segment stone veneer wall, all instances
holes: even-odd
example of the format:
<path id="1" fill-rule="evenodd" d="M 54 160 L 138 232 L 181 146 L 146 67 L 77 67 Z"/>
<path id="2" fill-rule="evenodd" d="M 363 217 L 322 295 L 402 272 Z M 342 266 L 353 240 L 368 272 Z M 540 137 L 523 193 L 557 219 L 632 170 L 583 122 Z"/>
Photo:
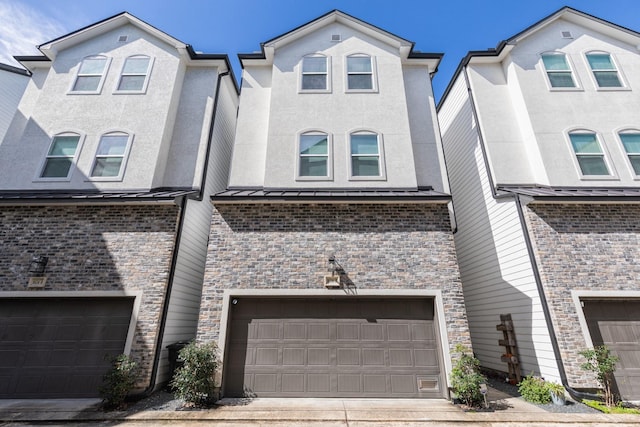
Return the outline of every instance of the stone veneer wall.
<path id="1" fill-rule="evenodd" d="M 575 387 L 596 387 L 592 377 L 580 368 L 581 358 L 578 354 L 586 345 L 574 302 L 571 297 L 571 290 L 607 291 L 640 291 L 640 205 L 621 204 L 529 204 L 526 213 L 527 225 L 531 236 L 538 266 L 544 286 L 569 383 Z"/>
<path id="2" fill-rule="evenodd" d="M 327 272 L 329 255 L 333 253 L 357 289 L 438 289 L 442 291 L 448 336 L 452 353 L 456 343 L 471 346 L 459 272 L 446 204 L 235 204 L 215 206 L 213 214 L 198 331 L 198 341 L 218 341 L 224 289 L 324 289 L 322 279 Z"/>
<path id="3" fill-rule="evenodd" d="M 47 279 L 44 291 L 113 291 L 118 290 L 143 291 L 136 331 L 132 346 L 132 356 L 140 363 L 142 375 L 137 386 L 145 387 L 149 381 L 158 326 L 165 294 L 177 223 L 179 208 L 173 205 L 133 205 L 111 206 L 58 205 L 54 206 L 0 206 L 0 298 L 3 291 L 31 291 L 35 293 L 43 291 L 26 289 L 29 279 L 28 269 L 33 255 L 49 256 L 45 274 Z"/>

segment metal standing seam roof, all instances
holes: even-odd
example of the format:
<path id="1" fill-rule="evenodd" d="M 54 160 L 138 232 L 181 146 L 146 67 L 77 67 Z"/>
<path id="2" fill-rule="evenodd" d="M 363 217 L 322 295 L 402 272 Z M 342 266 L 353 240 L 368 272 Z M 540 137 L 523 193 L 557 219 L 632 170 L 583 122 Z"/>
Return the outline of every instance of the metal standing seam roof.
<path id="1" fill-rule="evenodd" d="M 556 187 L 534 186 L 518 186 L 498 185 L 497 190 L 504 191 L 524 196 L 534 197 L 534 199 L 555 200 L 559 199 L 574 200 L 586 199 L 617 200 L 624 200 L 631 201 L 636 199 L 640 200 L 640 187 L 630 187 L 626 188 L 616 187 L 603 187 L 599 188 L 593 187 L 586 188 L 576 187 Z"/>
<path id="2" fill-rule="evenodd" d="M 80 190 L 74 191 L 69 191 L 11 190 L 0 191 L 0 204 L 13 203 L 60 202 L 110 202 L 114 201 L 131 202 L 147 202 L 172 201 L 178 197 L 192 197 L 198 194 L 199 190 L 189 189 L 153 189 L 151 190 L 129 191 L 84 191 Z"/>
<path id="3" fill-rule="evenodd" d="M 407 201 L 411 202 L 426 201 L 449 201 L 452 197 L 445 193 L 439 192 L 429 188 L 422 188 L 414 190 L 400 189 L 385 190 L 381 189 L 361 190 L 353 190 L 345 189 L 341 190 L 323 189 L 272 189 L 274 190 L 239 188 L 241 189 L 229 189 L 216 193 L 211 196 L 212 201 L 222 203 L 257 202 L 271 202 L 286 201 L 290 202 L 303 201 L 317 202 L 324 201 L 336 202 L 341 201 L 361 202 L 366 201 L 378 202 L 385 201 Z"/>

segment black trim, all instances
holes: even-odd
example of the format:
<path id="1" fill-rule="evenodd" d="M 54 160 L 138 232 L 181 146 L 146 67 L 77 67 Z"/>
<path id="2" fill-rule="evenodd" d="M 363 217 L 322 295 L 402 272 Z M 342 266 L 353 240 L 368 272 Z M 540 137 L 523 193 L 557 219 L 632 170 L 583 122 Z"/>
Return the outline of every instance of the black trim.
<path id="1" fill-rule="evenodd" d="M 29 62 L 31 61 L 38 62 L 42 61 L 51 62 L 51 59 L 44 55 L 30 55 L 28 56 L 14 56 L 14 59 L 21 62 Z"/>
<path id="2" fill-rule="evenodd" d="M 0 204 L 57 203 L 103 203 L 150 202 L 173 201 L 178 197 L 183 197 L 194 198 L 198 191 L 191 188 L 155 188 L 157 189 L 144 190 L 106 191 L 84 190 L 8 190 L 0 191 Z"/>
<path id="3" fill-rule="evenodd" d="M 0 63 L 0 70 L 2 70 L 29 77 L 33 74 L 31 72 L 25 69 L 9 65 L 8 64 Z"/>

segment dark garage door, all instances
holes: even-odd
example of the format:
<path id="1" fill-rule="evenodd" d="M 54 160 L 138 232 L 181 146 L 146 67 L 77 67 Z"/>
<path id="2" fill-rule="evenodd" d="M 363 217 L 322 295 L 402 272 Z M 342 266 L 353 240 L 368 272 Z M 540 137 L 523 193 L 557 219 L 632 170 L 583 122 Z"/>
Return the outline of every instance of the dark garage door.
<path id="1" fill-rule="evenodd" d="M 264 299 L 232 298 L 230 336 L 227 346 L 225 380 L 225 396 L 291 397 L 442 397 L 439 362 L 439 349 L 434 318 L 434 307 L 432 299 L 375 299 L 355 298 L 333 299 Z"/>
<path id="2" fill-rule="evenodd" d="M 584 311 L 591 337 L 594 345 L 607 345 L 615 355 L 620 358 L 614 375 L 619 392 L 624 400 L 640 400 L 640 301 L 586 300 L 584 304 Z"/>
<path id="3" fill-rule="evenodd" d="M 109 365 L 104 356 L 123 353 L 133 305 L 133 298 L 35 298 L 13 299 L 0 299 L 0 398 L 49 398 L 96 397 L 104 374 Z"/>

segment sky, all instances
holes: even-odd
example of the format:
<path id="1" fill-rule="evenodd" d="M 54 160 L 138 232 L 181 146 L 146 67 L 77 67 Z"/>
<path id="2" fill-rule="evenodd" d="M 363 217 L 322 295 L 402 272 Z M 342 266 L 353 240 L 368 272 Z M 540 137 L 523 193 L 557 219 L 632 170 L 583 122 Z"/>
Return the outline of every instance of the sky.
<path id="1" fill-rule="evenodd" d="M 0 62 L 15 66 L 14 55 L 38 55 L 36 46 L 124 11 L 129 12 L 146 22 L 204 53 L 223 53 L 229 55 L 237 80 L 241 79 L 241 69 L 237 57 L 238 53 L 250 53 L 260 50 L 260 43 L 281 35 L 332 10 L 337 9 L 415 43 L 414 50 L 446 54 L 433 81 L 436 102 L 440 99 L 459 62 L 469 50 L 482 50 L 494 47 L 501 41 L 510 37 L 566 5 L 636 31 L 640 31 L 640 0 L 440 0 L 187 0 L 0 0 Z"/>

